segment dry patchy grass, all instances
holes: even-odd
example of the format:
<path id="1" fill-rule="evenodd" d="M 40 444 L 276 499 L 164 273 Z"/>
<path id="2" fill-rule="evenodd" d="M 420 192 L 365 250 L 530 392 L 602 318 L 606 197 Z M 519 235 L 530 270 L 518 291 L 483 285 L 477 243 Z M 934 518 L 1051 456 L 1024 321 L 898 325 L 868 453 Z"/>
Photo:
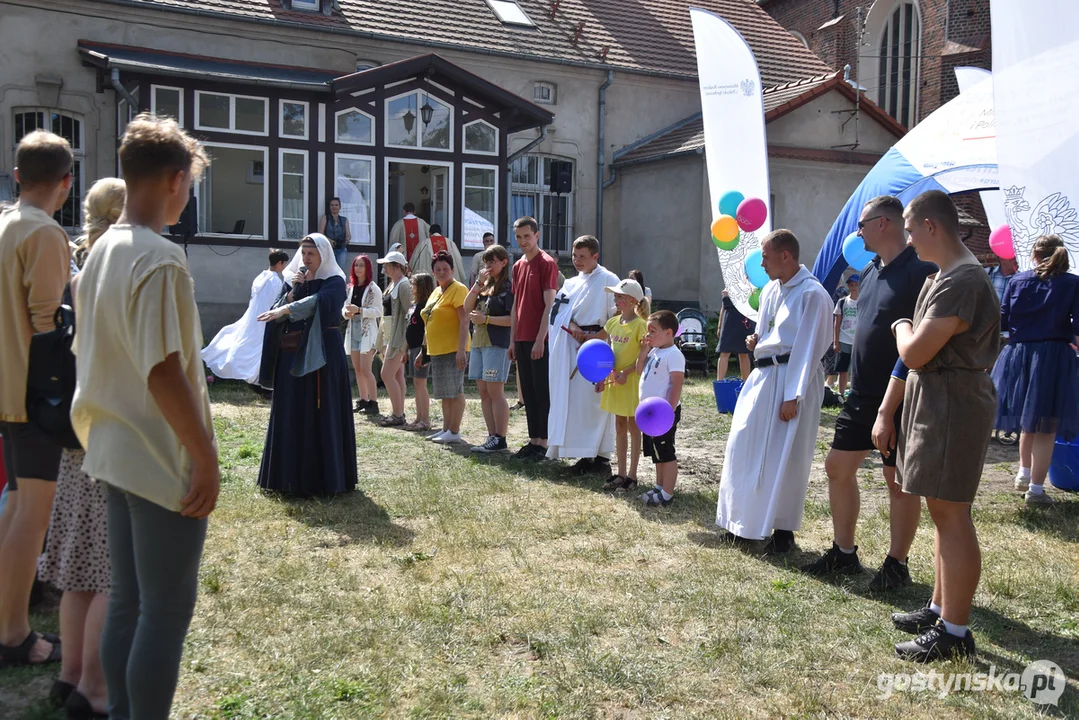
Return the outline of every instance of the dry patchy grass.
<path id="1" fill-rule="evenodd" d="M 906 694 L 881 700 L 876 676 L 914 669 L 892 658 L 891 645 L 902 638 L 892 629 L 887 614 L 923 604 L 932 582 L 932 536 L 927 516 L 911 555 L 915 587 L 883 598 L 867 594 L 868 575 L 828 582 L 802 576 L 793 568 L 827 547 L 832 536 L 822 464 L 835 413 L 825 413 L 800 550 L 784 562 L 721 546 L 713 525 L 719 468 L 729 420 L 716 414 L 709 383 L 693 381 L 687 391 L 679 441 L 684 470 L 676 503 L 667 510 L 644 510 L 633 499 L 601 492 L 599 478 L 574 478 L 557 464 L 525 465 L 507 457 L 478 458 L 423 442 L 422 437 L 357 421 L 361 491 L 333 500 L 296 502 L 265 496 L 254 488 L 268 408 L 241 386 L 214 386 L 215 412 L 225 471 L 221 503 L 212 520 L 202 567 L 199 603 L 184 656 L 174 716 L 185 718 L 662 718 L 881 717 L 885 718 L 1036 717 L 1038 709 L 1018 695 L 1006 693 Z M 994 446 L 975 513 L 984 551 L 984 571 L 973 621 L 981 653 L 976 663 L 940 665 L 943 671 L 1018 671 L 1034 659 L 1054 659 L 1072 679 L 1079 677 L 1078 501 L 1031 513 L 1008 489 L 1015 451 Z M 879 563 L 888 543 L 886 495 L 879 471 L 869 462 L 863 472 L 863 512 L 858 537 L 866 564 Z M 37 701 L 56 671 L 23 670 L 0 675 L 0 700 L 6 717 L 51 717 Z M 484 437 L 478 402 L 470 401 L 464 434 L 479 443 Z M 1055 716 L 1079 716 L 1079 696 L 1073 679 Z M 524 438 L 524 417 L 517 413 L 509 435 Z M 642 462 L 642 486 L 653 477 L 650 465 Z M 55 625 L 55 617 L 37 617 L 39 626 Z"/>

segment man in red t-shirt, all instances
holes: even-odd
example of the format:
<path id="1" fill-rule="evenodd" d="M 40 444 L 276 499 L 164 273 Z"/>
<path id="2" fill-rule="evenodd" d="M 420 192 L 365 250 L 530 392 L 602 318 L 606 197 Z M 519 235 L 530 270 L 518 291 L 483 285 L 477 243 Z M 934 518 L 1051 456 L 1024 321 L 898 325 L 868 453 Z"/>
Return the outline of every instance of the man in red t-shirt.
<path id="1" fill-rule="evenodd" d="M 514 264 L 512 272 L 512 287 L 514 298 L 514 311 L 511 317 L 511 342 L 509 350 L 510 361 L 516 360 L 521 397 L 524 401 L 530 441 L 517 452 L 517 458 L 541 460 L 546 454 L 548 433 L 547 425 L 550 406 L 547 339 L 551 312 L 558 284 L 559 274 L 557 262 L 539 247 L 539 228 L 535 218 L 523 217 L 514 222 L 515 238 L 525 257 Z"/>

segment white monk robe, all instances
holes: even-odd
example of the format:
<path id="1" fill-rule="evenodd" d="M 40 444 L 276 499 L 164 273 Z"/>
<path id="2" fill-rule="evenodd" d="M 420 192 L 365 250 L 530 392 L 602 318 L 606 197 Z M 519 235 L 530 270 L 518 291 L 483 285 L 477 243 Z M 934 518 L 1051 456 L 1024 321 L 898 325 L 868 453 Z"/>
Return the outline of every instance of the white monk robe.
<path id="1" fill-rule="evenodd" d="M 556 297 L 549 334 L 549 372 L 550 406 L 548 425 L 548 458 L 593 458 L 599 456 L 609 457 L 614 449 L 614 416 L 600 409 L 601 394 L 596 392 L 593 384 L 574 371 L 576 367 L 576 355 L 580 345 L 562 326 L 569 328 L 571 320 L 579 326 L 603 326 L 616 312 L 613 293 L 605 292 L 605 287 L 618 285 L 620 278 L 599 264 L 591 273 L 578 275 L 566 281 Z"/>
<path id="2" fill-rule="evenodd" d="M 798 531 L 801 526 L 811 464 L 816 448 L 824 384 L 824 373 L 821 360 L 832 340 L 832 303 L 829 294 L 803 265 L 795 276 L 785 284 L 773 280 L 762 290 L 757 328 L 759 339 L 753 354 L 758 360 L 790 354 L 789 363 L 754 369 L 738 397 L 727 445 L 720 484 L 716 524 L 745 539 L 765 539 L 775 530 Z M 797 418 L 784 423 L 779 416 L 782 402 L 798 399 Z"/>
<path id="3" fill-rule="evenodd" d="M 449 252 L 454 262 L 454 275 L 455 279 L 468 287 L 468 271 L 458 248 L 455 242 L 441 234 L 434 234 L 421 241 L 412 254 L 408 264 L 412 274 L 423 273 L 432 274 L 433 256 L 440 251 Z"/>
<path id="4" fill-rule="evenodd" d="M 265 325 L 257 320 L 259 315 L 269 310 L 281 293 L 283 282 L 281 275 L 268 269 L 258 275 L 252 284 L 249 304 L 245 313 L 238 321 L 221 329 L 201 354 L 204 361 L 214 375 L 221 378 L 243 380 L 249 383 L 256 383 L 259 375 Z"/>

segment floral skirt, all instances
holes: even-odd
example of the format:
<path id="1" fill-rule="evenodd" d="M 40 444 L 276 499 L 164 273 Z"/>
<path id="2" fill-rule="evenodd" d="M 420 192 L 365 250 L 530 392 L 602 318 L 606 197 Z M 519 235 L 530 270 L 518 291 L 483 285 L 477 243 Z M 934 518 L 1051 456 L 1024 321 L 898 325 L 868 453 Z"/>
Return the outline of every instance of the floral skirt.
<path id="1" fill-rule="evenodd" d="M 111 572 L 106 525 L 106 489 L 104 483 L 93 480 L 81 471 L 84 455 L 82 451 L 63 450 L 45 553 L 39 559 L 39 578 L 66 592 L 109 593 Z"/>

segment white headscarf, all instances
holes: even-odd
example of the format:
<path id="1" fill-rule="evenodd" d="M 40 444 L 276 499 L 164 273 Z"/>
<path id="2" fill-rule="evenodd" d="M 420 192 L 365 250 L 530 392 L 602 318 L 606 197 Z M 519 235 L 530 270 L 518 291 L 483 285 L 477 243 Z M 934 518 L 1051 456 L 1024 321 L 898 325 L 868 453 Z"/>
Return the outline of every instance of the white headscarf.
<path id="1" fill-rule="evenodd" d="M 310 240 L 314 242 L 320 253 L 321 261 L 319 268 L 315 273 L 314 280 L 324 280 L 335 276 L 347 281 L 345 274 L 337 264 L 331 243 L 326 236 L 320 233 L 312 233 L 306 236 L 303 240 Z M 302 256 L 302 248 L 298 248 L 296 253 L 289 263 L 283 273 L 284 280 L 291 285 L 291 280 L 294 275 L 299 272 L 303 263 Z"/>

